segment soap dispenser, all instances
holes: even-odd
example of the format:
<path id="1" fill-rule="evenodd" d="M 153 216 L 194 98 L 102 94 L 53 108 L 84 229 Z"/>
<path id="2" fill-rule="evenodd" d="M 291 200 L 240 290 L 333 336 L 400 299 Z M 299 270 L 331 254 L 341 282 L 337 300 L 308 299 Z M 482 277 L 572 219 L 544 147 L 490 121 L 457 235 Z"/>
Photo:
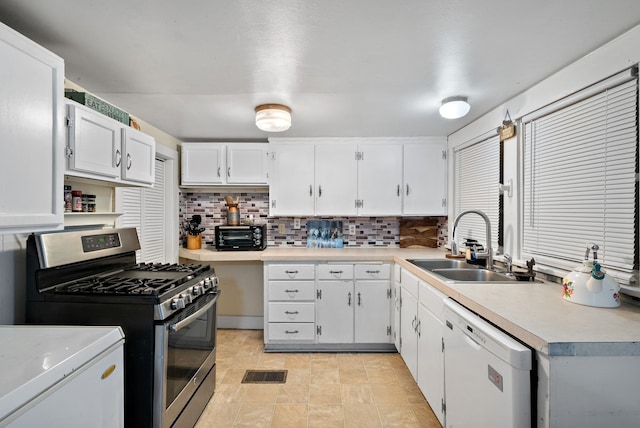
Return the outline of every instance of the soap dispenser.
<path id="1" fill-rule="evenodd" d="M 562 290 L 563 298 L 571 302 L 589 306 L 599 307 L 614 308 L 620 306 L 620 287 L 614 278 L 603 271 L 597 259 L 598 244 L 588 243 L 583 264 L 578 266 L 563 279 Z M 593 252 L 593 261 L 589 261 L 589 253 Z"/>

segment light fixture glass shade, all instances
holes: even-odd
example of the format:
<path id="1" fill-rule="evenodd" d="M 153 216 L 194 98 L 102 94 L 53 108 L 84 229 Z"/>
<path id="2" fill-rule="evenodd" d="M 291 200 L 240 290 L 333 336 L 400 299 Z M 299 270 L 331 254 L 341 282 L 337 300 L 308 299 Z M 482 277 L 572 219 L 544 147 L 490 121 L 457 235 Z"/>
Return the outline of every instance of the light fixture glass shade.
<path id="1" fill-rule="evenodd" d="M 456 96 L 452 97 L 449 97 L 442 100 L 442 104 L 439 110 L 440 114 L 443 118 L 451 119 L 455 119 L 460 118 L 466 115 L 470 111 L 470 106 L 467 100 L 467 97 L 461 96 Z"/>
<path id="2" fill-rule="evenodd" d="M 255 121 L 258 128 L 264 131 L 271 132 L 280 132 L 285 131 L 291 127 L 291 110 L 286 106 L 278 104 L 265 104 L 255 107 L 256 115 Z"/>

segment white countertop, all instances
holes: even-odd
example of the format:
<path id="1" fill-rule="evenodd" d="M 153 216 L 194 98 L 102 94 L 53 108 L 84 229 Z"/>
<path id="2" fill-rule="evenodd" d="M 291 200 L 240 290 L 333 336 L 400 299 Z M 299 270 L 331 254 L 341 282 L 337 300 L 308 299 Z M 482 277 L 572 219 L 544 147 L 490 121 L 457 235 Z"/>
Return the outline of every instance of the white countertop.
<path id="1" fill-rule="evenodd" d="M 0 420 L 15 410 L 21 407 L 50 387 L 114 345 L 124 341 L 124 335 L 120 327 L 92 327 L 40 326 L 31 325 L 25 326 L 0 326 Z"/>
<path id="2" fill-rule="evenodd" d="M 640 355 L 640 307 L 625 302 L 618 308 L 600 308 L 585 306 L 565 301 L 561 296 L 561 285 L 553 283 L 522 282 L 512 283 L 449 283 L 409 263 L 406 259 L 421 258 L 443 258 L 447 252 L 441 249 L 412 249 L 367 247 L 332 249 L 311 249 L 296 247 L 269 247 L 263 251 L 221 252 L 209 249 L 195 250 L 180 249 L 180 257 L 203 262 L 230 261 L 296 262 L 305 261 L 387 261 L 397 263 L 452 298 L 538 351 L 553 356 L 567 356 Z"/>

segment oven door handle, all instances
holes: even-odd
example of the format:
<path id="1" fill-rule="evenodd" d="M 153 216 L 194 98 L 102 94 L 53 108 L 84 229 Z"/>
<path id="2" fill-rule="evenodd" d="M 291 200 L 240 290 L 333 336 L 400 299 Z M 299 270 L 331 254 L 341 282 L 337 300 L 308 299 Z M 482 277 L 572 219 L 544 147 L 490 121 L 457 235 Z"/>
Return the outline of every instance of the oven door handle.
<path id="1" fill-rule="evenodd" d="M 169 330 L 176 332 L 180 330 L 185 326 L 191 323 L 194 319 L 198 317 L 207 311 L 217 302 L 218 296 L 216 295 L 213 300 L 209 302 L 204 306 L 194 313 L 188 317 L 176 323 L 169 324 Z"/>

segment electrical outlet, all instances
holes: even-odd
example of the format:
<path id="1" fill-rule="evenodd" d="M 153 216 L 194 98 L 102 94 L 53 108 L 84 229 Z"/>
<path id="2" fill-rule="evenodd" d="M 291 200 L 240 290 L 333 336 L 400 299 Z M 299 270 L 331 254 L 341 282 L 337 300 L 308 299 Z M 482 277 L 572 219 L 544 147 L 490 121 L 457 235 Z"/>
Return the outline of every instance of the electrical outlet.
<path id="1" fill-rule="evenodd" d="M 355 235 L 356 233 L 356 225 L 354 224 L 349 224 L 349 235 Z"/>
<path id="2" fill-rule="evenodd" d="M 278 225 L 278 233 L 281 234 L 285 234 L 285 224 L 281 224 L 283 223 L 279 224 Z"/>
<path id="3" fill-rule="evenodd" d="M 293 228 L 296 230 L 299 230 L 301 227 L 300 222 L 300 218 L 294 218 L 294 224 Z"/>

